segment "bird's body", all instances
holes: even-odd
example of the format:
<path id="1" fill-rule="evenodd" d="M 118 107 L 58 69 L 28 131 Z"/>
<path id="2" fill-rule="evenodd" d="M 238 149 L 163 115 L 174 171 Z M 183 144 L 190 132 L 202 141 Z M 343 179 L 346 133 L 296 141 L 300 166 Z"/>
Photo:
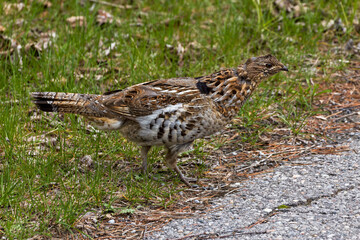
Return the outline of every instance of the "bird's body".
<path id="1" fill-rule="evenodd" d="M 195 139 L 214 134 L 224 128 L 238 112 L 246 100 L 250 96 L 261 80 L 281 70 L 287 70 L 287 68 L 271 55 L 250 59 L 244 64 L 240 65 L 236 68 L 223 70 L 206 76 L 195 78 L 177 78 L 151 81 L 131 86 L 122 90 L 118 90 L 100 95 L 45 92 L 36 92 L 32 93 L 36 105 L 43 111 L 70 113 L 80 114 L 92 121 L 97 128 L 104 130 L 119 130 L 124 137 L 142 146 L 143 170 L 146 171 L 146 158 L 151 146 L 162 145 L 167 149 L 166 161 L 169 167 L 178 173 L 182 181 L 189 185 L 181 173 L 176 164 L 177 155 L 188 148 Z"/>

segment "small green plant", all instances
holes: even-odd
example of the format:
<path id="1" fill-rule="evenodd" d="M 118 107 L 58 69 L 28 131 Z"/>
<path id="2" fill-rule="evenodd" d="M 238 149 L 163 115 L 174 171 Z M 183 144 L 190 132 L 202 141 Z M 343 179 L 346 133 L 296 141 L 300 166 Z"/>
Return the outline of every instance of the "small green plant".
<path id="1" fill-rule="evenodd" d="M 122 214 L 133 214 L 135 211 L 135 209 L 129 208 L 124 208 L 120 209 L 119 213 Z"/>
<path id="2" fill-rule="evenodd" d="M 281 209 L 288 209 L 292 207 L 285 205 L 281 205 L 276 208 L 278 209 L 280 210 Z"/>
<path id="3" fill-rule="evenodd" d="M 313 107 L 314 99 L 322 94 L 327 93 L 329 90 L 319 91 L 319 84 L 313 84 L 309 78 L 305 78 L 306 82 L 305 88 L 302 84 L 295 84 L 291 87 L 289 89 L 287 97 L 281 106 L 277 111 L 279 117 L 287 127 L 289 127 L 295 136 L 301 133 L 301 131 L 306 124 L 308 118 L 315 115 L 319 113 L 319 110 L 314 110 Z"/>

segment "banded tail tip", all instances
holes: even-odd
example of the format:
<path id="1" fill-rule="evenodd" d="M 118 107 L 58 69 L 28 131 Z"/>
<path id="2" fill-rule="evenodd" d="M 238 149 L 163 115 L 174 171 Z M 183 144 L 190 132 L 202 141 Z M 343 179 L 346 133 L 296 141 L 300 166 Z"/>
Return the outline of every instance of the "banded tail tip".
<path id="1" fill-rule="evenodd" d="M 45 92 L 30 92 L 31 95 L 33 103 L 42 111 L 47 112 L 56 112 L 58 108 L 57 106 L 53 104 L 54 101 L 50 98 L 52 98 L 50 95 L 46 94 L 43 93 Z"/>
<path id="2" fill-rule="evenodd" d="M 57 92 L 32 92 L 30 93 L 32 97 L 32 98 L 37 99 L 53 99 L 55 97 L 56 93 Z"/>

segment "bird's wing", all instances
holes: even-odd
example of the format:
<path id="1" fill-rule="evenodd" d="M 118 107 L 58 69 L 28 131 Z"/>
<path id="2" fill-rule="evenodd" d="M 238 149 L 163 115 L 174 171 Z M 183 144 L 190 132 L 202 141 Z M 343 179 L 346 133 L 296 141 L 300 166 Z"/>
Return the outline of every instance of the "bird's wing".
<path id="1" fill-rule="evenodd" d="M 200 97 L 200 92 L 196 85 L 197 80 L 193 78 L 175 78 L 173 79 L 159 80 L 138 84 L 125 89 L 121 91 L 115 91 L 103 97 L 102 104 L 114 113 L 130 119 L 135 119 L 135 118 L 152 114 L 156 110 L 165 108 L 181 104 L 187 104 L 195 100 Z"/>

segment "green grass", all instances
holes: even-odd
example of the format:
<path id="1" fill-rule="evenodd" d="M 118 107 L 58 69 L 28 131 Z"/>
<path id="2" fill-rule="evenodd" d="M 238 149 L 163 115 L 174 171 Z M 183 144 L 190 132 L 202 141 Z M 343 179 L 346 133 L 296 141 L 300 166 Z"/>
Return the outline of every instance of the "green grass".
<path id="1" fill-rule="evenodd" d="M 45 9 L 41 3 L 26 1 L 24 10 L 10 14 L 5 14 L 5 9 L 0 7 L 0 22 L 6 29 L 3 35 L 11 37 L 23 46 L 20 52 L 22 64 L 18 57 L 1 55 L 0 66 L 0 234 L 12 239 L 22 239 L 37 235 L 51 236 L 53 229 L 65 229 L 76 232 L 74 225 L 79 216 L 94 209 L 109 210 L 111 205 L 120 201 L 130 210 L 142 206 L 166 208 L 174 202 L 180 189 L 178 180 L 169 173 L 159 173 L 155 166 L 162 166 L 162 148 L 155 148 L 150 155 L 150 172 L 161 178 L 154 180 L 142 175 L 135 168 L 141 165 L 138 148 L 124 139 L 116 132 L 100 132 L 93 129 L 80 117 L 69 115 L 63 117 L 42 113 L 40 118 L 29 98 L 29 93 L 33 91 L 56 91 L 90 93 L 100 93 L 155 79 L 208 74 L 223 67 L 233 67 L 245 61 L 248 57 L 272 53 L 290 68 L 289 74 L 280 74 L 261 84 L 260 88 L 239 114 L 242 124 L 236 127 L 250 129 L 242 137 L 244 142 L 255 143 L 260 135 L 278 126 L 285 126 L 291 129 L 294 136 L 300 134 L 307 118 L 317 112 L 313 108 L 313 101 L 321 92 L 310 81 L 314 74 L 306 63 L 306 56 L 325 62 L 332 58 L 331 54 L 319 53 L 318 43 L 336 38 L 341 46 L 351 38 L 359 38 L 354 32 L 352 23 L 359 11 L 359 1 L 305 1 L 309 10 L 298 15 L 281 10 L 277 13 L 272 1 L 249 0 L 241 1 L 145 1 L 133 3 L 132 9 L 121 9 L 94 4 L 87 1 L 53 1 L 52 7 Z M 52 45 L 37 56 L 35 51 L 25 51 L 25 44 L 39 41 L 39 32 L 56 31 L 56 38 L 52 39 Z M 201 175 L 205 168 L 202 162 L 208 156 L 202 149 L 206 141 L 199 140 L 190 154 L 201 162 L 193 171 L 193 175 Z M 345 33 L 327 32 L 320 22 L 333 20 L 341 18 L 347 29 Z M 100 26 L 95 23 L 98 9 L 108 10 L 115 18 L 113 23 Z M 71 27 L 65 20 L 69 17 L 82 15 L 86 20 L 86 27 Z M 268 108 L 280 122 L 270 125 L 259 120 L 267 113 Z M 94 162 L 89 167 L 80 160 L 89 154 Z M 80 68 L 100 68 L 80 77 Z M 106 57 L 102 52 L 113 43 L 117 45 Z M 0 50 L 10 49 L 9 44 L 0 39 Z M 186 49 L 182 57 L 176 50 L 180 43 Z M 332 71 L 323 65 L 323 72 Z M 107 69 L 106 74 L 101 73 L 101 69 Z M 40 137 L 45 134 L 45 141 Z"/>

